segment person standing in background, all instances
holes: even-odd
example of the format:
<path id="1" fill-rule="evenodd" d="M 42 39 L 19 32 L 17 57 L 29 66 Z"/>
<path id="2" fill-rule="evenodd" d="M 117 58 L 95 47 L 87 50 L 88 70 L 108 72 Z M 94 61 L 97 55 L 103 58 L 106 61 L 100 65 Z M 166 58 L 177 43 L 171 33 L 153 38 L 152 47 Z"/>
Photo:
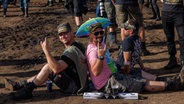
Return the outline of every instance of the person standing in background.
<path id="1" fill-rule="evenodd" d="M 117 28 L 116 19 L 116 14 L 115 7 L 112 2 L 111 0 L 105 0 L 105 9 L 107 16 L 107 17 L 111 22 L 111 24 L 109 26 L 109 30 L 107 34 L 107 37 L 109 41 L 109 44 L 110 48 L 114 49 L 118 49 L 119 45 L 117 43 L 117 37 L 116 26 Z"/>
<path id="2" fill-rule="evenodd" d="M 168 52 L 170 57 L 169 56 L 169 61 L 167 65 L 163 68 L 166 69 L 171 69 L 175 67 L 178 67 L 177 60 L 175 54 L 176 56 L 176 50 L 175 35 L 175 27 L 178 34 L 178 36 L 180 47 L 180 63 L 182 67 L 184 64 L 184 3 L 183 5 L 184 0 L 165 0 L 163 1 L 162 14 L 162 22 L 165 35 L 166 35 L 167 43 Z"/>
<path id="3" fill-rule="evenodd" d="M 8 6 L 8 0 L 0 0 L 0 1 L 3 6 L 3 17 L 6 17 L 6 14 Z"/>
<path id="4" fill-rule="evenodd" d="M 28 17 L 28 12 L 29 4 L 30 0 L 19 0 L 19 2 L 20 8 L 22 12 L 22 16 L 27 17 Z"/>
<path id="5" fill-rule="evenodd" d="M 73 17 L 74 15 L 74 19 L 77 27 L 79 28 L 80 26 L 83 22 L 83 17 L 82 16 L 83 14 L 86 15 L 88 11 L 87 2 L 86 0 L 66 0 L 65 2 L 65 6 L 72 15 Z"/>
<path id="6" fill-rule="evenodd" d="M 137 0 L 112 0 L 113 4 L 115 5 L 116 13 L 116 19 L 118 24 L 118 28 L 122 29 L 121 30 L 121 40 L 123 41 L 125 37 L 125 34 L 123 32 L 123 28 L 119 28 L 122 26 L 120 26 L 121 24 L 126 22 L 129 18 L 134 19 L 138 22 L 139 26 L 139 30 L 138 32 L 140 33 L 138 33 L 141 40 L 142 50 L 142 54 L 143 56 L 148 55 L 151 53 L 147 50 L 145 40 L 146 42 L 145 37 L 145 33 L 143 21 L 143 16 L 140 10 L 140 8 Z"/>
<path id="7" fill-rule="evenodd" d="M 153 18 L 152 16 L 151 19 L 155 19 L 157 21 L 161 20 L 159 6 L 158 8 L 157 1 L 158 0 L 152 0 L 150 1 L 153 14 Z"/>

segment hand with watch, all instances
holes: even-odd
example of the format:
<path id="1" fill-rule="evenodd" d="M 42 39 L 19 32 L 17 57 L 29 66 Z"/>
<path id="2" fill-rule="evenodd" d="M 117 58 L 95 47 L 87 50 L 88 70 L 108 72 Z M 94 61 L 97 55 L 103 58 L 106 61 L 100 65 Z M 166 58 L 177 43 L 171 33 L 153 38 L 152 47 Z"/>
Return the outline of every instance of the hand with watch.
<path id="1" fill-rule="evenodd" d="M 98 56 L 97 58 L 100 60 L 104 60 L 104 56 Z"/>
<path id="2" fill-rule="evenodd" d="M 100 60 L 104 60 L 104 58 L 106 51 L 106 46 L 105 44 L 103 48 L 101 44 L 102 43 L 98 43 L 98 51 L 97 56 L 98 54 L 97 58 Z"/>

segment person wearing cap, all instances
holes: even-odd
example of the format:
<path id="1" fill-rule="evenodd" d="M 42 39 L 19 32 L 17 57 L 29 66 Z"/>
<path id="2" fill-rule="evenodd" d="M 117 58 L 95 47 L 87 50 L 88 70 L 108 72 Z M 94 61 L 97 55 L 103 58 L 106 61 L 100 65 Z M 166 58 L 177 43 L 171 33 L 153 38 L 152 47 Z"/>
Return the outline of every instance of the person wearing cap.
<path id="1" fill-rule="evenodd" d="M 45 40 L 40 42 L 43 51 L 46 57 L 47 61 L 47 62 L 42 68 L 40 72 L 36 75 L 24 81 L 16 82 L 13 81 L 9 79 L 5 79 L 5 84 L 9 84 L 13 89 L 13 90 L 17 90 L 17 92 L 13 92 L 9 94 L 10 99 L 16 100 L 27 99 L 31 98 L 33 96 L 32 94 L 33 90 L 44 83 L 48 80 L 48 78 L 59 87 L 61 92 L 67 94 L 81 94 L 87 87 L 87 79 L 88 81 L 87 72 L 87 68 L 88 68 L 85 55 L 85 49 L 84 45 L 80 43 L 75 41 L 70 24 L 68 23 L 63 23 L 58 26 L 58 36 L 60 41 L 64 44 L 65 48 L 64 52 L 62 54 L 60 59 L 58 60 L 54 59 L 54 58 L 51 54 L 51 52 L 48 39 L 46 37 Z"/>
<path id="2" fill-rule="evenodd" d="M 155 92 L 167 90 L 180 90 L 180 88 L 184 88 L 182 80 L 183 80 L 184 72 L 184 66 L 183 69 L 181 71 L 177 80 L 173 80 L 169 82 L 157 81 L 146 80 L 146 79 L 134 76 L 128 74 L 124 74 L 119 72 L 113 73 L 111 72 L 109 67 L 108 67 L 105 55 L 106 50 L 106 46 L 103 42 L 103 40 L 104 34 L 103 29 L 100 23 L 96 23 L 88 27 L 90 33 L 89 36 L 89 42 L 87 47 L 86 56 L 89 68 L 89 74 L 95 89 L 95 90 L 106 93 L 112 93 L 112 87 L 115 86 L 122 92 L 141 92 L 147 90 L 145 91 Z M 130 26 L 126 28 L 132 28 L 134 27 Z"/>
<path id="3" fill-rule="evenodd" d="M 139 26 L 139 31 L 138 31 L 139 33 L 138 34 L 141 40 L 142 48 L 142 54 L 143 56 L 150 55 L 150 51 L 148 49 L 147 51 L 146 44 L 145 33 L 145 29 L 143 21 L 143 14 L 141 12 L 138 2 L 138 0 L 111 0 L 115 6 L 116 16 L 117 23 L 118 25 L 119 30 L 120 28 L 121 34 L 120 32 L 121 40 L 123 41 L 125 37 L 123 30 L 123 28 L 121 28 L 121 24 L 126 22 L 129 18 L 134 19 L 138 22 Z"/>
<path id="4" fill-rule="evenodd" d="M 126 74 L 129 74 L 142 77 L 149 80 L 156 80 L 157 77 L 156 76 L 149 73 L 145 72 L 145 68 L 142 61 L 141 56 L 141 51 L 142 51 L 141 47 L 141 42 L 140 37 L 136 34 L 138 30 L 137 29 L 137 25 L 138 25 L 135 20 L 131 19 L 132 20 L 129 20 L 120 26 L 125 29 L 123 31 L 126 37 L 125 38 L 122 42 L 121 46 L 119 50 L 118 55 L 116 62 L 118 68 Z M 141 68 L 136 68 L 134 67 L 137 63 L 140 67 Z"/>

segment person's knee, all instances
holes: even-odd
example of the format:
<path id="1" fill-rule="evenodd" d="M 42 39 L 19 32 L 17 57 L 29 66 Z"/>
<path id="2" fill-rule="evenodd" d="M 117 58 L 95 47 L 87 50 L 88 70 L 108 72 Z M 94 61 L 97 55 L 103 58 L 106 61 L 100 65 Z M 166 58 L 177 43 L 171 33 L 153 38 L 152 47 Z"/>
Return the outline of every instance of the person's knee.
<path id="1" fill-rule="evenodd" d="M 47 63 L 46 63 L 41 70 L 47 71 L 47 72 L 51 73 L 52 71 L 50 68 L 49 64 Z"/>
<path id="2" fill-rule="evenodd" d="M 145 86 L 144 88 L 146 88 L 144 89 L 150 92 L 156 92 L 163 91 L 165 88 L 165 83 L 156 81 L 148 81 Z"/>

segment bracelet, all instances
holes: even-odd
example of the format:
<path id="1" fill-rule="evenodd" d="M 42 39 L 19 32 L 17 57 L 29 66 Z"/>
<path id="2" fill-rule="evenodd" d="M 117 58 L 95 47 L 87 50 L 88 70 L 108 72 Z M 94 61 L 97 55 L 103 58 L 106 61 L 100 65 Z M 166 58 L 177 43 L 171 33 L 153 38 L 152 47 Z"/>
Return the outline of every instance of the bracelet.
<path id="1" fill-rule="evenodd" d="M 100 60 L 104 60 L 104 56 L 98 56 L 97 58 Z"/>

